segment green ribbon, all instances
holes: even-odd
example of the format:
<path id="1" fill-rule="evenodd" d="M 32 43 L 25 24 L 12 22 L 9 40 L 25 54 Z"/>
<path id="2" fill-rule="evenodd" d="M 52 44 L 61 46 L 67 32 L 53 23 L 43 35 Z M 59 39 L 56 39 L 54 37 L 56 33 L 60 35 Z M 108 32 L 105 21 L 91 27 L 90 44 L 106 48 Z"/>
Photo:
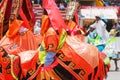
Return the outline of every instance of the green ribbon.
<path id="1" fill-rule="evenodd" d="M 106 43 L 107 44 L 109 44 L 114 42 L 118 39 L 115 37 L 113 37 L 109 39 Z"/>
<path id="2" fill-rule="evenodd" d="M 64 44 L 65 41 L 67 36 L 67 32 L 64 30 L 62 30 L 62 34 L 61 32 L 59 43 L 57 48 L 56 49 L 57 51 L 61 49 Z"/>
<path id="3" fill-rule="evenodd" d="M 95 39 L 91 38 L 88 40 L 88 43 L 95 45 L 100 44 L 100 35 L 97 35 L 97 37 Z"/>
<path id="4" fill-rule="evenodd" d="M 45 47 L 44 40 L 43 40 L 41 45 L 40 48 L 38 56 L 39 56 L 40 63 L 43 64 L 45 63 L 46 52 Z"/>

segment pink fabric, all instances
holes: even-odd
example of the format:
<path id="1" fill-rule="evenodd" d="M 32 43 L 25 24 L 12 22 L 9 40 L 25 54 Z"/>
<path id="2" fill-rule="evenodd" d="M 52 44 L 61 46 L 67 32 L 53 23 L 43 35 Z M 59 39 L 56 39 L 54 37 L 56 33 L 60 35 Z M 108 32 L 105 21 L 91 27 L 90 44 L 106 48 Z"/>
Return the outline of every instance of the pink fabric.
<path id="1" fill-rule="evenodd" d="M 55 30 L 61 30 L 62 28 L 67 29 L 67 26 L 66 26 L 63 18 L 62 17 L 61 13 L 60 13 L 58 8 L 54 0 L 43 0 L 43 6 L 46 10 L 50 19 L 52 25 Z"/>

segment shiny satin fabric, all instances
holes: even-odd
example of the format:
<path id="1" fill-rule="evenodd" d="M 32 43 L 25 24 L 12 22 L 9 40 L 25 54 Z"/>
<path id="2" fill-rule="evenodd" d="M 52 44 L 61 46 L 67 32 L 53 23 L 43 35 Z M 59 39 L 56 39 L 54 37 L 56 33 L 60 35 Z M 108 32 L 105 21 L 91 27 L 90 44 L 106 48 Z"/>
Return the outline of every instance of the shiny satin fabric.
<path id="1" fill-rule="evenodd" d="M 47 12 L 51 23 L 53 28 L 56 30 L 67 29 L 68 29 L 67 26 L 66 26 L 64 21 L 59 10 L 59 9 L 54 1 L 55 0 L 43 0 L 43 7 Z"/>
<path id="2" fill-rule="evenodd" d="M 43 36 L 47 31 L 50 26 L 50 21 L 48 16 L 46 15 L 42 15 L 42 21 L 40 34 Z"/>
<path id="3" fill-rule="evenodd" d="M 0 47 L 0 64 L 2 65 L 0 65 L 4 72 L 2 72 L 4 75 L 5 79 L 10 78 L 10 80 L 18 79 L 22 80 L 34 80 L 32 79 L 38 80 L 42 80 L 44 79 L 49 80 L 53 79 L 58 80 L 89 80 L 87 79 L 95 80 L 99 80 L 97 79 L 103 80 L 104 76 L 105 78 L 104 71 L 104 65 L 103 61 L 100 57 L 100 53 L 96 48 L 91 45 L 84 43 L 83 38 L 84 37 L 78 36 L 77 36 L 62 34 L 62 29 L 61 32 L 59 35 L 57 34 L 55 29 L 59 29 L 64 28 L 65 30 L 66 28 L 63 23 L 62 27 L 60 27 L 60 26 L 56 20 L 58 18 L 52 19 L 58 15 L 54 16 L 53 15 L 55 12 L 53 11 L 54 13 L 52 13 L 52 16 L 48 15 L 50 18 L 51 25 L 53 26 L 54 29 L 50 29 L 52 28 L 51 26 L 47 26 L 49 27 L 47 31 L 44 35 L 40 43 L 41 43 L 40 48 L 36 49 L 38 47 L 37 44 L 39 40 L 34 37 L 31 31 L 27 31 L 25 34 L 21 35 L 16 34 L 13 39 L 6 38 L 6 36 L 0 41 L 0 45 L 4 48 L 2 49 Z M 47 56 L 49 58 L 48 54 L 50 55 L 53 51 L 55 55 L 53 57 L 49 57 L 52 58 L 54 61 L 48 66 L 44 66 L 46 62 L 45 61 Z M 43 53 L 42 57 L 44 57 L 43 63 L 41 64 L 42 60 L 38 57 L 41 57 L 42 51 L 45 51 L 45 53 Z M 56 50 L 59 44 L 61 44 L 60 48 L 57 50 Z M 12 54 L 18 58 L 16 58 L 14 57 L 7 54 Z M 50 5 L 53 1 L 49 0 L 46 4 L 51 1 Z M 14 63 L 16 65 L 10 65 Z M 48 9 L 47 11 L 49 12 L 49 9 L 47 8 Z M 21 72 L 18 71 L 21 69 Z M 5 49 L 4 53 L 3 50 L 4 49 Z M 59 36 L 62 35 L 62 36 L 63 37 Z M 43 41 L 44 45 L 42 43 Z M 43 0 L 46 1 L 48 0 Z M 3 62 L 5 61 L 6 63 Z M 8 73 L 5 72 L 7 71 Z M 20 76 L 19 74 L 20 72 Z"/>
<path id="4" fill-rule="evenodd" d="M 97 48 L 91 45 L 87 44 L 82 41 L 79 40 L 78 37 L 70 36 L 68 36 L 64 44 L 60 50 L 56 54 L 54 58 L 55 59 L 53 63 L 50 65 L 45 67 L 44 64 L 39 63 L 41 62 L 38 57 L 39 53 L 40 55 L 39 50 L 33 51 L 29 51 L 21 52 L 17 55 L 19 55 L 21 60 L 21 64 L 23 79 L 29 79 L 27 80 L 35 79 L 39 80 L 46 79 L 51 80 L 49 79 L 62 80 L 70 80 L 68 79 L 72 78 L 76 80 L 87 80 L 89 77 L 92 80 L 100 78 L 100 80 L 101 80 L 105 77 L 104 72 L 104 64 L 101 58 L 100 57 L 100 53 L 97 49 Z M 53 34 L 49 34 L 44 37 L 44 40 L 45 38 L 48 40 L 45 40 L 45 46 L 46 44 L 45 48 L 47 52 L 51 51 L 56 52 L 55 49 L 56 46 L 54 46 L 55 45 L 58 45 L 58 41 L 55 39 L 54 38 L 56 37 L 58 40 L 59 38 L 53 31 Z M 47 48 L 49 44 L 53 44 L 53 48 L 49 49 Z M 55 44 L 50 40 L 54 39 L 54 43 Z M 28 58 L 25 58 L 25 56 L 28 56 Z M 45 54 L 49 54 L 51 53 L 47 53 Z M 63 76 L 63 74 L 65 75 L 67 76 Z M 61 70 L 62 68 L 63 72 Z M 46 57 L 45 55 L 44 57 Z M 67 74 L 64 74 L 65 73 Z M 68 74 L 70 75 L 67 75 Z"/>

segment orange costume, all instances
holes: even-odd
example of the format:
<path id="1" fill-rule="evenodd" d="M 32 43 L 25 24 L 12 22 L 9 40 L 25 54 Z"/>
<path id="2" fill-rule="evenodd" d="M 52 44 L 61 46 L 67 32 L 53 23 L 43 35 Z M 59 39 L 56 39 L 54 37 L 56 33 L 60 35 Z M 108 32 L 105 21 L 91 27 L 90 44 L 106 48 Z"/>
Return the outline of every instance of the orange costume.
<path id="1" fill-rule="evenodd" d="M 60 15 L 55 15 L 54 17 L 54 13 L 59 14 L 60 14 L 59 10 L 56 5 L 54 1 L 55 0 L 43 0 L 43 3 L 44 7 L 48 14 L 48 17 L 47 15 L 43 17 L 42 22 L 41 34 L 43 35 L 43 39 L 42 39 L 40 47 L 36 50 L 29 49 L 29 50 L 21 52 L 17 52 L 17 54 L 12 55 L 10 55 L 14 53 L 8 54 L 7 48 L 3 46 L 0 47 L 0 69 L 2 70 L 0 75 L 0 79 L 15 80 L 13 79 L 28 80 L 103 80 L 105 76 L 104 65 L 104 63 L 101 57 L 100 58 L 100 53 L 97 48 L 93 46 L 88 44 L 83 41 L 82 40 L 83 37 L 82 36 L 80 40 L 80 36 L 78 39 L 78 34 L 76 35 L 67 35 L 67 31 L 69 28 L 69 24 L 67 27 L 64 22 L 64 21 Z M 22 49 L 27 49 L 27 47 L 20 46 L 19 48 Z M 24 37 L 23 41 L 27 41 L 24 43 L 28 43 L 28 42 L 25 37 Z M 12 49 L 16 48 L 18 46 L 13 46 Z M 6 72 L 6 71 L 10 73 L 9 74 L 7 73 Z M 11 79 L 6 79 L 9 77 Z M 30 45 L 31 47 L 33 46 L 31 45 Z M 61 21 L 60 23 L 58 22 Z M 20 39 L 22 38 L 17 38 Z"/>
<path id="2" fill-rule="evenodd" d="M 20 60 L 20 56 L 19 58 L 18 53 L 23 52 L 21 51 L 34 50 L 38 49 L 39 45 L 41 44 L 42 36 L 38 35 L 34 35 L 32 31 L 31 30 L 30 31 L 31 27 L 29 24 L 29 20 L 31 24 L 34 24 L 34 20 L 32 14 L 30 17 L 26 17 L 24 10 L 22 8 L 24 7 L 21 7 L 23 3 L 22 4 L 22 0 L 13 0 L 8 0 L 9 4 L 12 4 L 11 6 L 9 5 L 9 10 L 8 10 L 10 14 L 7 19 L 11 20 L 9 22 L 9 28 L 7 32 L 4 36 L 0 41 L 0 80 L 2 79 L 3 80 L 9 80 L 20 79 L 21 75 Z M 28 4 L 31 1 L 29 0 L 23 0 L 25 2 Z M 17 19 L 18 15 L 19 14 L 22 20 Z M 27 16 L 32 12 L 28 11 L 31 12 L 27 14 Z M 26 5 L 29 6 L 31 5 Z M 32 15 L 32 20 L 31 18 Z M 30 9 L 29 7 L 28 9 Z M 16 67 L 17 66 L 19 67 Z"/>

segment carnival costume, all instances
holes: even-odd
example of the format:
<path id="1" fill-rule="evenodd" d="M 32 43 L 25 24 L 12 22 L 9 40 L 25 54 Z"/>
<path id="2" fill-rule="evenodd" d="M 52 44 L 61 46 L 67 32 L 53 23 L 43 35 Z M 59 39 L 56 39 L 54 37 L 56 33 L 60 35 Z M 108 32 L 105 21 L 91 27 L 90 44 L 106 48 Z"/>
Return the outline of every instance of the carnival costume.
<path id="1" fill-rule="evenodd" d="M 102 80 L 104 79 L 106 74 L 105 71 L 104 63 L 97 48 L 82 41 L 84 39 L 79 39 L 82 38 L 79 33 L 83 32 L 83 31 L 79 29 L 77 33 L 73 35 L 73 34 L 78 28 L 75 26 L 70 26 L 72 27 L 66 26 L 66 25 L 60 14 L 59 10 L 56 5 L 54 1 L 55 0 L 43 0 L 43 8 L 47 11 L 48 15 L 45 15 L 45 16 L 42 22 L 41 35 L 42 33 L 43 37 L 40 47 L 36 50 L 30 50 L 18 53 L 19 54 L 13 55 L 8 54 L 4 48 L 5 47 L 1 47 L 0 50 L 1 52 L 0 57 L 2 58 L 0 62 L 1 63 L 0 67 L 1 71 L 0 78 L 3 79 L 12 80 L 16 79 L 16 80 L 20 79 L 21 80 Z M 9 66 L 3 64 L 5 64 L 4 62 L 5 58 L 7 58 Z M 7 70 L 9 71 L 9 74 L 5 73 L 6 71 L 6 66 L 7 66 Z M 75 2 L 71 2 L 71 4 L 75 4 Z M 53 14 L 55 13 L 56 15 Z M 69 35 L 67 34 L 70 33 Z"/>

